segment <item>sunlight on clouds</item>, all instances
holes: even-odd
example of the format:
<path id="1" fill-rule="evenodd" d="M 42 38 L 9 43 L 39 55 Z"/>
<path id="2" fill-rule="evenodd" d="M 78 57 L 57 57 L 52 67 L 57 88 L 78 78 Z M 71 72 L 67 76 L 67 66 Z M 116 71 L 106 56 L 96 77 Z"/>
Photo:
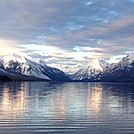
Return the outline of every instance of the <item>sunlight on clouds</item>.
<path id="1" fill-rule="evenodd" d="M 51 46 L 42 45 L 32 44 L 28 44 L 26 45 L 21 45 L 21 47 L 23 47 L 27 49 L 32 50 L 32 51 L 38 53 L 36 54 L 40 54 L 46 56 L 47 56 L 59 50 L 57 47 Z"/>
<path id="2" fill-rule="evenodd" d="M 95 51 L 93 52 L 100 50 L 104 50 L 104 48 L 91 47 L 83 47 L 84 52 L 85 51 L 89 51 L 90 52 Z"/>
<path id="3" fill-rule="evenodd" d="M 90 58 L 94 59 L 99 58 L 104 58 L 106 56 L 104 54 L 95 52 L 87 52 L 86 55 L 86 57 L 90 59 Z"/>
<path id="4" fill-rule="evenodd" d="M 12 53 L 13 52 L 19 51 L 19 49 L 18 49 L 14 46 L 17 42 L 17 41 L 5 39 L 0 39 L 0 53 L 1 57 L 3 55 L 8 55 Z"/>
<path id="5" fill-rule="evenodd" d="M 102 58 L 105 56 L 102 54 L 101 54 L 94 52 L 84 52 L 80 51 L 82 52 L 70 52 L 69 56 L 74 58 L 75 60 L 80 61 L 85 61 L 86 59 L 85 58 L 91 59 Z"/>
<path id="6" fill-rule="evenodd" d="M 0 39 L 0 46 L 3 45 L 3 46 L 6 45 L 15 45 L 19 43 L 19 41 L 6 39 Z"/>
<path id="7" fill-rule="evenodd" d="M 78 61 L 83 60 L 84 60 L 85 54 L 86 53 L 80 52 L 72 52 L 68 55 L 70 55 L 70 57 L 72 57 L 76 60 L 80 60 Z"/>
<path id="8" fill-rule="evenodd" d="M 70 53 L 71 56 L 75 58 L 73 59 L 79 59 L 84 60 L 84 57 L 89 58 L 96 58 L 94 59 L 98 58 L 102 58 L 106 56 L 102 53 L 98 53 L 98 51 L 104 51 L 104 49 L 103 48 L 99 48 L 85 47 L 81 47 L 77 46 L 72 49 L 76 51 L 77 52 L 74 52 Z"/>
<path id="9" fill-rule="evenodd" d="M 111 62 L 118 58 L 112 56 L 122 55 L 126 53 L 123 52 L 130 51 L 131 53 L 134 49 L 134 39 L 133 35 L 134 21 L 134 15 L 133 0 L 112 0 L 108 1 L 92 0 L 27 0 L 7 0 L 1 1 L 0 8 L 0 30 L 1 28 L 0 35 L 1 39 L 0 40 L 0 55 L 6 55 L 12 53 L 12 52 L 17 53 L 20 51 L 28 54 L 36 58 L 36 57 L 41 58 L 56 63 L 61 65 L 58 60 L 65 61 L 70 65 L 69 61 L 73 60 L 77 60 L 78 63 L 83 60 L 87 61 L 91 58 L 102 58 L 109 59 L 111 57 Z M 56 60 L 51 59 L 53 56 Z M 24 50 L 20 50 L 21 46 Z"/>
<path id="10" fill-rule="evenodd" d="M 0 45 L 1 49 L 0 50 L 0 54 L 1 56 L 10 55 L 13 53 L 19 53 L 23 50 L 22 49 L 11 46 L 6 45 L 8 46 L 2 45 Z"/>
<path id="11" fill-rule="evenodd" d="M 23 55 L 23 52 L 24 54 L 26 50 L 23 48 L 19 46 L 16 45 L 19 44 L 19 41 L 6 39 L 0 39 L 0 56 L 5 56 L 10 55 L 14 53 L 16 53 L 22 55 Z"/>
<path id="12" fill-rule="evenodd" d="M 127 55 L 117 55 L 119 56 L 114 56 L 110 58 L 111 59 L 107 61 L 110 63 L 117 63 L 125 56 Z"/>

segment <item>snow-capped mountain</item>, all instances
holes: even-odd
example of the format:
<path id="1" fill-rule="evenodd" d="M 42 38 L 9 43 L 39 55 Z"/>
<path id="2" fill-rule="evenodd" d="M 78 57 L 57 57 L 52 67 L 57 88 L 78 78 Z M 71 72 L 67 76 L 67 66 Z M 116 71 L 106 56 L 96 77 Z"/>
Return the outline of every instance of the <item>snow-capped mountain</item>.
<path id="1" fill-rule="evenodd" d="M 36 59 L 29 56 L 25 56 L 14 54 L 10 56 L 1 57 L 0 60 L 0 81 L 2 80 L 6 81 L 13 80 L 32 80 L 39 81 L 43 80 L 48 81 L 58 81 L 62 82 L 73 81 L 106 81 L 111 82 L 111 81 L 134 82 L 134 54 L 132 53 L 123 58 L 119 63 L 113 64 L 108 64 L 106 61 L 99 59 L 90 60 L 88 64 L 85 66 L 78 66 L 78 68 L 73 68 L 75 69 L 70 68 L 71 72 L 76 71 L 75 73 L 71 74 L 67 74 L 60 70 L 59 69 L 48 66 L 47 66 L 45 62 L 39 59 Z"/>
<path id="2" fill-rule="evenodd" d="M 93 77 L 94 77 L 100 73 L 103 72 L 104 69 L 108 66 L 110 65 L 105 61 L 100 59 L 92 59 L 94 60 L 90 60 L 87 66 L 81 68 L 81 69 L 70 76 L 73 80 L 78 81 L 85 81 L 89 80 Z"/>
<path id="3" fill-rule="evenodd" d="M 45 62 L 38 59 L 35 59 L 29 56 L 26 56 L 26 57 L 15 54 L 13 54 L 10 56 L 2 57 L 4 58 L 0 60 L 2 61 L 0 62 L 4 68 L 5 69 L 3 70 L 8 72 L 11 79 L 13 79 L 17 80 L 17 78 L 20 79 L 20 77 L 24 78 L 24 80 L 30 80 L 31 77 L 32 79 L 32 80 L 36 78 L 40 80 L 43 79 L 41 80 L 64 81 L 68 81 L 70 80 L 65 73 L 59 70 L 59 69 L 48 67 Z"/>
<path id="4" fill-rule="evenodd" d="M 110 67 L 105 69 L 104 72 L 103 72 L 97 77 L 101 80 L 99 81 L 134 81 L 134 54 L 132 54 L 134 53 L 130 54 L 125 57 L 118 63 L 110 66 Z"/>
<path id="5" fill-rule="evenodd" d="M 43 73 L 43 69 L 41 65 L 35 61 L 30 57 L 23 57 L 16 54 L 11 54 L 13 55 L 2 58 L 4 59 L 4 66 L 7 71 L 13 72 L 20 73 L 24 75 L 37 77 L 38 78 L 46 79 L 50 80 L 48 79 L 51 79 L 44 74 Z"/>
<path id="6" fill-rule="evenodd" d="M 117 65 L 117 67 L 123 70 L 124 69 L 126 69 L 126 67 L 130 69 L 134 68 L 134 53 L 132 53 L 128 55 L 121 60 Z"/>

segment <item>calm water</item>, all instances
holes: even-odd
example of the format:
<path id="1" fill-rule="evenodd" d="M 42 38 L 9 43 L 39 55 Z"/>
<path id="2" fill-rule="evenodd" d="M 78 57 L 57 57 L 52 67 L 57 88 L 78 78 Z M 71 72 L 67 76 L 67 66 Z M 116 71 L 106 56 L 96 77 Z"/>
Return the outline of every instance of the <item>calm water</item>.
<path id="1" fill-rule="evenodd" d="M 36 133 L 57 134 L 125 134 L 123 133 L 130 134 L 128 133 L 134 134 L 134 84 L 110 83 L 56 83 L 34 82 L 10 82 L 8 83 L 0 83 L 0 134 L 32 134 Z"/>

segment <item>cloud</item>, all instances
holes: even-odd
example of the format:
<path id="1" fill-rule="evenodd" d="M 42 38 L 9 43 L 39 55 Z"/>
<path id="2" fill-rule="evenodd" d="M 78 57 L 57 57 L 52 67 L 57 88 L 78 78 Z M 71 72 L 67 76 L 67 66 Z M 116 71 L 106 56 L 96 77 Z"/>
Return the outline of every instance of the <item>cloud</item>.
<path id="1" fill-rule="evenodd" d="M 20 41 L 15 40 L 3 39 L 4 38 L 0 39 L 0 44 L 3 46 L 11 44 L 9 45 L 14 46 L 20 43 L 18 42 Z"/>
<path id="2" fill-rule="evenodd" d="M 134 49 L 133 45 L 134 43 L 133 37 L 134 33 L 134 14 L 133 16 L 134 8 L 133 9 L 134 3 L 132 0 L 112 0 L 108 1 L 104 0 L 72 0 L 10 0 L 1 1 L 0 8 L 0 45 L 3 50 L 3 54 L 6 53 L 4 46 L 8 48 L 15 48 L 12 50 L 18 49 L 15 51 L 22 51 L 26 53 L 32 54 L 33 57 L 43 58 L 49 63 L 68 65 L 69 64 L 76 64 L 76 62 L 87 60 L 90 58 L 104 58 L 109 59 L 113 56 L 125 55 L 129 52 L 132 52 Z"/>
<path id="3" fill-rule="evenodd" d="M 10 45 L 12 46 L 6 45 L 0 45 L 1 49 L 0 50 L 0 56 L 12 55 L 10 54 L 15 53 L 19 53 L 23 51 L 26 51 L 21 48 L 17 47 Z"/>

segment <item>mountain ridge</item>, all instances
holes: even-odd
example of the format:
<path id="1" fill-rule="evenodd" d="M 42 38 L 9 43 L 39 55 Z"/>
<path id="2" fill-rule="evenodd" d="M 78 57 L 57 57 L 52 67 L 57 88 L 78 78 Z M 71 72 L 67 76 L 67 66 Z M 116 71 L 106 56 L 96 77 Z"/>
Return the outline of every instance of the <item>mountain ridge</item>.
<path id="1" fill-rule="evenodd" d="M 107 68 L 104 70 L 105 71 L 101 73 L 99 77 L 100 77 L 100 81 L 124 81 L 129 82 L 127 81 L 134 82 L 134 55 L 133 53 L 129 55 L 128 54 L 125 58 L 124 56 L 121 61 L 113 66 L 112 68 Z"/>
<path id="2" fill-rule="evenodd" d="M 100 59 L 93 59 L 95 60 L 90 60 L 88 64 L 84 67 L 83 67 L 79 70 L 73 74 L 72 73 L 71 78 L 75 81 L 83 81 L 85 78 L 87 82 L 88 79 L 89 80 L 93 77 L 97 75 L 103 71 L 105 67 L 110 65 L 105 61 Z"/>
<path id="3" fill-rule="evenodd" d="M 106 60 L 100 59 L 94 59 L 90 60 L 86 66 L 79 66 L 79 69 L 76 68 L 74 73 L 70 74 L 68 74 L 57 68 L 51 67 L 46 64 L 45 61 L 35 58 L 33 58 L 29 56 L 21 56 L 16 54 L 12 54 L 11 56 L 0 57 L 0 81 L 5 79 L 5 80 L 9 81 L 10 80 L 26 80 L 31 81 L 29 80 L 36 81 L 49 81 L 68 82 L 74 82 L 76 81 L 81 82 L 79 81 L 86 82 L 96 81 L 99 82 L 119 82 L 123 81 L 130 82 L 134 82 L 134 54 L 132 53 L 121 59 L 119 63 L 114 64 L 110 64 L 105 61 Z"/>
<path id="4" fill-rule="evenodd" d="M 28 57 L 21 56 L 16 54 L 12 54 L 11 56 L 8 56 L 1 58 L 0 67 L 3 71 L 0 72 L 0 75 L 4 75 L 4 73 L 6 77 L 7 76 L 12 80 L 35 80 L 53 81 L 70 81 L 69 77 L 62 71 L 58 69 L 47 66 L 45 62 L 38 59 L 34 59 L 31 57 L 30 56 Z"/>

